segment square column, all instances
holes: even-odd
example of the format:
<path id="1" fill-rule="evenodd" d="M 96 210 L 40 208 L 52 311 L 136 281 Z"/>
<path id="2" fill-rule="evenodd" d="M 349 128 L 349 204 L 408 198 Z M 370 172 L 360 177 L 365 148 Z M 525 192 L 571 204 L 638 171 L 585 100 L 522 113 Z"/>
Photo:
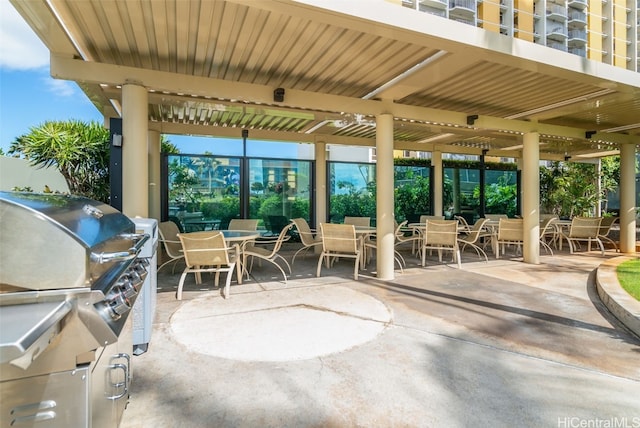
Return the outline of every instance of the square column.
<path id="1" fill-rule="evenodd" d="M 122 86 L 122 120 L 123 130 L 122 153 L 122 177 L 123 183 L 122 212 L 129 217 L 140 217 L 147 218 L 149 214 L 149 178 L 147 142 L 148 138 L 148 96 L 146 88 L 138 84 L 127 83 Z"/>
<path id="2" fill-rule="evenodd" d="M 523 262 L 533 264 L 539 264 L 540 249 L 539 200 L 539 176 L 540 172 L 539 161 L 539 134 L 535 132 L 524 134 L 523 139 L 522 178 L 522 204 L 523 226 Z"/>
<path id="3" fill-rule="evenodd" d="M 394 210 L 394 174 L 393 151 L 393 116 L 389 114 L 376 115 L 376 152 L 377 156 L 376 175 L 376 207 L 377 215 L 376 219 L 377 265 L 377 275 L 378 279 L 390 280 L 394 279 L 394 247 L 395 243 Z"/>

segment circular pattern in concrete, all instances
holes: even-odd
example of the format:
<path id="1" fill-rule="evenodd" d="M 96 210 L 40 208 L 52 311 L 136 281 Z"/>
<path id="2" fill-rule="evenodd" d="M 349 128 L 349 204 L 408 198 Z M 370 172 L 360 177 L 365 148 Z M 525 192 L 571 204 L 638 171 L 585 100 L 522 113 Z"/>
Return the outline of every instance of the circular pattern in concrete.
<path id="1" fill-rule="evenodd" d="M 371 340 L 383 331 L 391 320 L 391 315 L 387 307 L 380 301 L 362 293 L 337 285 L 309 288 L 293 288 L 233 295 L 227 300 L 211 295 L 195 299 L 182 305 L 170 319 L 171 330 L 176 340 L 194 352 L 230 359 L 245 361 L 287 361 L 308 359 L 343 351 Z"/>

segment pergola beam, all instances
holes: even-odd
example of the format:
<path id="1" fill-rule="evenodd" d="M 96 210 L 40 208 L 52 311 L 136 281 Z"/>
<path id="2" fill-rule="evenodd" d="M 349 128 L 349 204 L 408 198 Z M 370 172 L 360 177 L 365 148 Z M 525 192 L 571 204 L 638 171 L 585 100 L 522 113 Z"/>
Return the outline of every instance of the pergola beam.
<path id="1" fill-rule="evenodd" d="M 155 92 L 194 97 L 194 102 L 201 98 L 214 102 L 217 98 L 225 100 L 240 100 L 259 105 L 273 105 L 273 87 L 262 85 L 227 81 L 216 79 L 100 63 L 79 60 L 51 54 L 51 75 L 55 78 L 95 84 L 120 85 L 127 83 L 138 83 Z M 426 123 L 444 124 L 459 128 L 490 129 L 521 133 L 535 132 L 567 138 L 584 140 L 587 130 L 578 128 L 543 124 L 525 121 L 485 116 L 479 116 L 472 125 L 467 125 L 469 114 L 400 104 L 389 101 L 369 100 L 290 89 L 286 89 L 285 100 L 282 104 L 284 108 L 318 111 L 344 112 L 374 116 L 390 113 L 395 117 Z M 597 136 L 608 139 L 615 139 L 617 143 L 635 143 L 634 138 L 624 134 L 602 133 Z"/>

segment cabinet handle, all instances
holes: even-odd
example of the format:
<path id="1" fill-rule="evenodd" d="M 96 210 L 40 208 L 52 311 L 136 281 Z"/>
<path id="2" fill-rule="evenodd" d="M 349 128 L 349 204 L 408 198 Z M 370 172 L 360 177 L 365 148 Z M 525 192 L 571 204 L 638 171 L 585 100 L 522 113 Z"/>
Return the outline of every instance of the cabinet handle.
<path id="1" fill-rule="evenodd" d="M 117 389 L 124 387 L 122 394 L 117 394 L 107 397 L 107 399 L 114 400 L 120 399 L 127 395 L 129 387 L 129 371 L 127 365 L 119 363 L 113 364 L 108 367 L 112 370 L 122 370 L 124 374 L 124 383 L 117 383 L 110 385 Z"/>

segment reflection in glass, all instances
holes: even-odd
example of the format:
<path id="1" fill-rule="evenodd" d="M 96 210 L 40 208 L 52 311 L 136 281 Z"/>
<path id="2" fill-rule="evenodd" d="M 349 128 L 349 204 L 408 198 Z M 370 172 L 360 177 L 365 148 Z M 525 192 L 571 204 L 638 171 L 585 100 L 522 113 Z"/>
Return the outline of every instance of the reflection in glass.
<path id="1" fill-rule="evenodd" d="M 444 177 L 443 202 L 445 210 L 445 215 L 461 215 L 469 224 L 473 224 L 479 216 L 480 200 L 480 169 L 452 168 L 444 168 Z"/>
<path id="2" fill-rule="evenodd" d="M 311 161 L 261 159 L 249 159 L 250 217 L 260 219 L 265 228 L 275 235 L 294 218 L 303 218 L 310 223 L 311 189 Z"/>
<path id="3" fill-rule="evenodd" d="M 329 203 L 330 223 L 342 223 L 345 216 L 364 217 L 370 217 L 372 220 L 371 224 L 375 226 L 376 206 L 375 164 L 329 162 Z"/>
<path id="4" fill-rule="evenodd" d="M 237 218 L 240 214 L 240 158 L 217 157 L 205 155 L 200 156 L 170 155 L 168 159 L 169 219 L 178 222 L 187 231 L 203 230 L 225 228 L 231 218 Z"/>

